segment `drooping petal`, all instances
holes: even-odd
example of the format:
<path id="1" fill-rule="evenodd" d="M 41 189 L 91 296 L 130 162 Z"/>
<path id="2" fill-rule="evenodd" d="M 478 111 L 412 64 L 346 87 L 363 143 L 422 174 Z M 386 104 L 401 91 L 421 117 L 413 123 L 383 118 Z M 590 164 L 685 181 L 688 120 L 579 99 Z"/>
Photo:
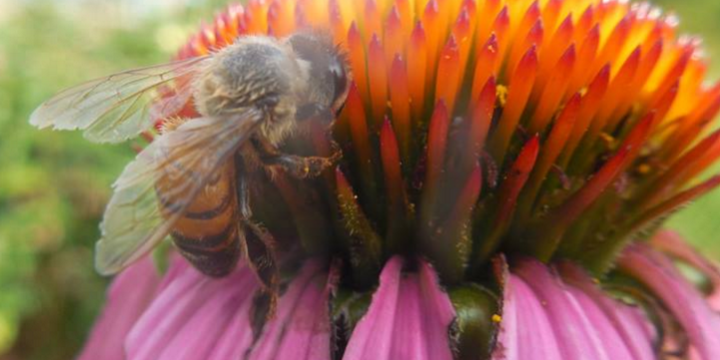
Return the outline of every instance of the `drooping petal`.
<path id="1" fill-rule="evenodd" d="M 133 328 L 126 339 L 125 345 L 128 358 L 135 359 L 194 359 L 223 358 L 220 354 L 241 355 L 252 344 L 252 334 L 249 317 L 249 310 L 254 293 L 259 287 L 255 276 L 249 268 L 243 266 L 232 274 L 220 280 L 208 278 L 189 266 L 185 260 L 174 261 L 168 273 L 164 287 Z M 232 349 L 227 348 L 230 335 L 235 335 L 232 339 Z"/>
<path id="2" fill-rule="evenodd" d="M 77 360 L 92 360 L 96 359 L 119 360 L 125 359 L 123 344 L 126 336 L 153 298 L 160 282 L 160 278 L 150 258 L 144 258 L 121 273 L 113 282 L 108 292 L 106 305 L 100 317 L 95 325 L 83 350 Z"/>
<path id="3" fill-rule="evenodd" d="M 216 342 L 213 350 L 207 358 L 209 360 L 241 359 L 249 346 L 252 342 L 253 335 L 250 326 L 250 322 L 248 319 L 252 306 L 251 296 L 249 294 L 239 305 L 230 319 L 228 325 Z"/>
<path id="4" fill-rule="evenodd" d="M 630 246 L 624 251 L 619 260 L 619 266 L 621 270 L 636 278 L 647 286 L 663 303 L 673 314 L 687 334 L 691 346 L 696 350 L 699 359 L 715 359 L 720 352 L 720 325 L 719 315 L 711 310 L 701 293 L 682 277 L 669 258 L 653 250 L 645 244 L 635 244 Z"/>
<path id="5" fill-rule="evenodd" d="M 547 313 L 541 301 L 524 281 L 516 275 L 511 275 L 505 270 L 503 275 L 505 287 L 504 288 L 502 316 L 499 329 L 497 343 L 492 355 L 492 360 L 535 359 L 562 359 L 559 352 L 559 347 Z"/>
<path id="6" fill-rule="evenodd" d="M 707 300 L 710 307 L 714 310 L 718 312 L 720 312 L 720 291 L 717 290 L 717 287 L 716 291 L 712 294 L 708 298 Z"/>
<path id="7" fill-rule="evenodd" d="M 303 268 L 280 299 L 277 314 L 265 327 L 261 336 L 248 359 L 257 360 L 285 359 L 290 360 L 329 360 L 331 355 L 330 334 L 331 327 L 328 303 L 330 287 L 334 284 L 328 282 L 328 276 L 321 271 L 320 263 L 310 261 Z"/>
<path id="8" fill-rule="evenodd" d="M 265 325 L 257 340 L 252 329 L 254 296 L 260 288 L 255 276 L 249 268 L 243 266 L 227 277 L 219 280 L 207 278 L 189 266 L 185 260 L 176 258 L 163 283 L 162 289 L 127 337 L 125 345 L 128 359 L 210 359 L 215 360 L 240 359 L 247 355 L 252 359 L 262 360 L 289 359 L 295 360 L 310 359 L 329 359 L 331 353 L 328 299 L 332 284 L 318 262 L 309 261 L 290 283 L 287 291 L 281 295 L 277 314 Z"/>
<path id="9" fill-rule="evenodd" d="M 712 286 L 712 291 L 708 296 L 708 302 L 713 310 L 720 312 L 720 267 L 711 260 L 707 259 L 683 239 L 679 233 L 669 230 L 663 230 L 654 236 L 651 242 L 653 247 L 666 253 L 672 257 L 684 262 L 701 272 L 705 276 Z"/>
<path id="10" fill-rule="evenodd" d="M 607 318 L 614 330 L 618 332 L 625 345 L 632 354 L 633 359 L 655 359 L 655 354 L 652 346 L 655 342 L 657 334 L 646 316 L 640 308 L 625 305 L 612 298 L 602 291 L 592 279 L 578 266 L 570 263 L 564 263 L 559 266 L 565 282 L 570 285 L 569 289 L 577 298 L 594 302 L 593 306 L 597 306 Z"/>
<path id="11" fill-rule="evenodd" d="M 553 272 L 536 260 L 523 260 L 512 271 L 527 284 L 529 289 L 537 298 L 550 321 L 550 325 L 557 341 L 558 351 L 561 359 L 635 359 L 630 349 L 625 343 L 619 330 L 596 302 L 589 296 L 579 289 L 568 286 Z M 543 358 L 531 356 L 542 356 L 535 354 L 529 354 L 530 357 L 518 357 L 518 359 L 531 358 Z M 531 297 L 526 293 L 522 293 L 524 297 Z M 516 281 L 515 286 L 522 283 Z M 647 346 L 651 342 L 648 337 Z M 523 327 L 524 331 L 529 327 Z M 518 288 L 523 289 L 522 285 Z"/>
<path id="12" fill-rule="evenodd" d="M 455 314 L 448 296 L 439 287 L 436 274 L 426 262 L 419 260 L 417 272 L 403 273 L 405 262 L 401 257 L 395 257 L 387 262 L 380 277 L 380 285 L 373 297 L 370 307 L 365 315 L 359 322 L 350 339 L 343 360 L 373 360 L 396 359 L 439 360 L 452 359 L 448 331 Z"/>

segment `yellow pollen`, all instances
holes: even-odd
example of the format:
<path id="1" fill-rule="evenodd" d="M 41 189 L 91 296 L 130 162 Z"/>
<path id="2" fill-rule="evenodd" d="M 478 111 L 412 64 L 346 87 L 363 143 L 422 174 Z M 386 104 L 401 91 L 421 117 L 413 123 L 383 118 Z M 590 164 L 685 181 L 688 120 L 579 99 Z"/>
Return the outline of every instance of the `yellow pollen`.
<path id="1" fill-rule="evenodd" d="M 493 315 L 492 316 L 492 321 L 495 323 L 500 323 L 502 321 L 502 317 L 500 315 L 496 314 L 495 314 Z"/>
<path id="2" fill-rule="evenodd" d="M 644 175 L 648 174 L 651 170 L 652 169 L 650 165 L 646 164 L 640 164 L 637 169 L 638 173 Z"/>
<path id="3" fill-rule="evenodd" d="M 502 85 L 498 85 L 497 84 L 496 89 L 497 98 L 501 106 L 505 106 L 505 105 L 507 101 L 508 93 L 508 89 L 506 86 Z"/>
<path id="4" fill-rule="evenodd" d="M 605 142 L 608 147 L 612 147 L 613 146 L 615 142 L 615 138 L 609 134 L 608 134 L 604 132 L 600 134 L 600 138 Z"/>

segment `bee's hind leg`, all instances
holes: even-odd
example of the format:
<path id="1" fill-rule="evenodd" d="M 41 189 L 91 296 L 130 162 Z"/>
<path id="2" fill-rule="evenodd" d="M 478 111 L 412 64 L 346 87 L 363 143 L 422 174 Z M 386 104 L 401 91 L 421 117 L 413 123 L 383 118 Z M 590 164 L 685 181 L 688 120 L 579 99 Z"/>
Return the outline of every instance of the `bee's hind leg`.
<path id="1" fill-rule="evenodd" d="M 279 269 L 276 255 L 274 238 L 267 230 L 252 220 L 252 211 L 250 201 L 250 182 L 251 172 L 247 169 L 241 156 L 237 156 L 236 161 L 237 197 L 239 212 L 239 224 L 240 246 L 248 265 L 261 283 L 262 291 L 257 293 L 254 307 L 258 308 L 256 314 L 263 313 L 263 317 L 272 317 L 275 311 L 279 282 Z"/>
<path id="2" fill-rule="evenodd" d="M 276 256 L 274 239 L 268 231 L 258 224 L 248 219 L 241 219 L 241 246 L 249 265 L 255 273 L 262 284 L 265 290 L 272 292 L 276 291 L 279 281 L 278 276 L 279 270 Z"/>
<path id="3" fill-rule="evenodd" d="M 275 251 L 274 239 L 268 231 L 256 223 L 248 219 L 241 219 L 241 247 L 246 257 L 248 265 L 252 270 L 260 282 L 261 288 L 253 295 L 253 304 L 251 310 L 251 324 L 255 340 L 259 337 L 264 324 L 275 316 L 279 294 L 279 267 Z"/>
<path id="4" fill-rule="evenodd" d="M 282 168 L 285 172 L 294 177 L 300 179 L 304 179 L 317 177 L 322 174 L 325 170 L 333 166 L 341 159 L 342 155 L 341 150 L 336 150 L 330 157 L 312 156 L 302 156 L 283 153 L 273 145 L 260 139 L 252 139 L 263 163 L 269 166 L 276 166 Z"/>

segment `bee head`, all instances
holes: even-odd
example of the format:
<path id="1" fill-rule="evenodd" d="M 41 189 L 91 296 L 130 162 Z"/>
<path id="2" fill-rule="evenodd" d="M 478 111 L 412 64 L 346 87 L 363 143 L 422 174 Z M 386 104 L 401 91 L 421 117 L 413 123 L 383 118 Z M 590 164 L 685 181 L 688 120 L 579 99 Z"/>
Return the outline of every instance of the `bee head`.
<path id="1" fill-rule="evenodd" d="M 287 40 L 297 57 L 308 64 L 308 92 L 305 96 L 310 103 L 315 103 L 331 110 L 336 113 L 341 110 L 348 93 L 350 81 L 350 72 L 345 54 L 334 44 L 329 34 L 317 31 L 303 31 L 290 36 Z"/>

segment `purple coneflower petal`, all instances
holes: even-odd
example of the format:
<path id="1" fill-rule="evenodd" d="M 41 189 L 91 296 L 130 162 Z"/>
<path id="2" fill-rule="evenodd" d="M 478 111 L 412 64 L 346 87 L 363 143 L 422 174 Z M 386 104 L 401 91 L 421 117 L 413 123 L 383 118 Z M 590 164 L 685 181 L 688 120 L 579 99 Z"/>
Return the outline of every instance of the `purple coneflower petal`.
<path id="1" fill-rule="evenodd" d="M 570 285 L 569 289 L 575 296 L 590 299 L 599 307 L 617 332 L 634 359 L 655 359 L 655 353 L 653 346 L 657 335 L 652 325 L 647 319 L 641 308 L 625 305 L 610 297 L 600 289 L 594 281 L 580 268 L 573 264 L 565 263 L 560 266 L 564 280 Z"/>
<path id="2" fill-rule="evenodd" d="M 257 360 L 283 359 L 302 360 L 329 360 L 331 352 L 330 339 L 330 323 L 328 301 L 330 288 L 333 284 L 328 285 L 328 275 L 320 271 L 320 263 L 310 261 L 303 268 L 279 301 L 278 311 L 274 319 L 265 326 L 263 333 L 251 354 L 250 359 Z"/>
<path id="3" fill-rule="evenodd" d="M 714 311 L 719 312 L 720 312 L 720 292 L 716 287 L 716 289 L 712 295 L 707 299 L 708 304 Z"/>
<path id="4" fill-rule="evenodd" d="M 206 278 L 182 260 L 175 262 L 169 271 L 167 280 L 163 289 L 130 332 L 126 340 L 126 351 L 129 359 L 204 359 L 209 358 L 223 348 L 224 341 L 228 341 L 227 336 L 231 333 L 240 335 L 232 339 L 234 349 L 240 354 L 249 347 L 252 341 L 252 334 L 250 330 L 248 306 L 258 285 L 254 274 L 247 267 L 242 267 L 228 277 L 218 280 Z M 237 332 L 237 325 L 246 330 Z"/>
<path id="5" fill-rule="evenodd" d="M 620 268 L 645 284 L 664 304 L 672 313 L 687 333 L 691 345 L 697 353 L 697 357 L 701 359 L 715 359 L 720 352 L 720 316 L 712 311 L 701 293 L 682 277 L 670 259 L 643 244 L 635 244 L 628 247 L 623 253 L 619 262 Z"/>
<path id="6" fill-rule="evenodd" d="M 249 347 L 253 340 L 253 334 L 250 327 L 249 314 L 253 304 L 252 295 L 248 294 L 243 300 L 234 313 L 223 333 L 216 343 L 211 355 L 206 358 L 210 360 L 241 359 Z"/>
<path id="7" fill-rule="evenodd" d="M 531 259 L 523 262 L 513 271 L 526 281 L 540 299 L 548 314 L 552 320 L 551 324 L 556 335 L 562 358 L 567 359 L 632 359 L 624 344 L 615 331 L 605 323 L 607 320 L 597 307 L 589 306 L 587 299 L 580 299 L 576 296 L 562 283 L 561 279 L 539 262 Z"/>
<path id="8" fill-rule="evenodd" d="M 425 261 L 419 261 L 418 273 L 403 274 L 404 260 L 400 257 L 393 257 L 385 266 L 380 277 L 380 285 L 365 316 L 361 319 L 353 332 L 344 356 L 345 360 L 423 359 L 436 360 L 452 359 L 448 336 L 448 330 L 455 315 L 450 299 L 440 288 L 434 271 Z"/>
<path id="9" fill-rule="evenodd" d="M 158 274 L 150 258 L 144 258 L 120 274 L 113 282 L 109 290 L 105 307 L 98 321 L 94 327 L 84 348 L 77 360 L 92 360 L 96 359 L 117 360 L 125 359 L 123 345 L 126 336 L 137 320 L 152 300 L 160 282 Z"/>
<path id="10" fill-rule="evenodd" d="M 503 300 L 503 313 L 496 346 L 492 356 L 493 360 L 508 359 L 546 359 L 550 360 L 561 359 L 556 339 L 547 313 L 543 307 L 540 300 L 525 282 L 517 276 L 505 273 L 505 284 Z M 533 329 L 531 332 L 525 329 Z"/>
<path id="11" fill-rule="evenodd" d="M 254 295 L 260 288 L 255 276 L 249 268 L 243 266 L 227 277 L 219 280 L 207 278 L 188 265 L 184 259 L 176 258 L 167 275 L 160 292 L 127 336 L 125 350 L 129 359 L 239 359 L 249 353 L 251 359 L 263 360 L 276 359 L 319 359 L 330 359 L 330 328 L 328 301 L 329 294 L 328 275 L 321 271 L 320 263 L 309 261 L 290 284 L 288 290 L 281 296 L 277 314 L 264 328 L 263 332 L 256 342 L 253 335 L 251 318 Z"/>
<path id="12" fill-rule="evenodd" d="M 708 296 L 708 302 L 713 310 L 720 312 L 720 269 L 717 264 L 702 255 L 694 248 L 683 239 L 681 235 L 674 231 L 664 230 L 653 237 L 652 242 L 653 247 L 666 253 L 672 257 L 686 263 L 701 272 L 707 279 L 712 287 L 712 291 Z"/>
<path id="13" fill-rule="evenodd" d="M 570 286 L 562 282 L 561 278 L 541 263 L 533 260 L 526 260 L 519 263 L 506 282 L 501 329 L 493 359 L 654 359 L 651 346 L 653 336 L 646 323 L 630 308 L 615 302 L 596 289 Z M 583 276 L 575 280 L 585 282 L 590 280 Z M 630 316 L 621 322 L 622 316 Z"/>

